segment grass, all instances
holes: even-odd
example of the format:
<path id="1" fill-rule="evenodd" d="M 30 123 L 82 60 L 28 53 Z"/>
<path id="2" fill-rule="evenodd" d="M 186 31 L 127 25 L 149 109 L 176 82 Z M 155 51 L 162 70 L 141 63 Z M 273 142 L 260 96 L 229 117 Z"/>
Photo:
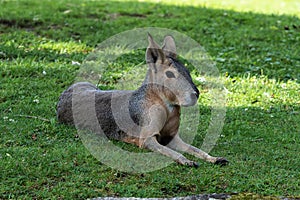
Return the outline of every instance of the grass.
<path id="1" fill-rule="evenodd" d="M 218 0 L 209 0 L 211 1 L 206 0 L 200 1 L 194 0 L 180 1 L 164 0 L 163 3 L 172 5 L 189 6 L 200 6 L 209 8 L 222 9 L 231 10 L 241 12 L 252 12 L 266 14 L 273 14 L 280 15 L 285 14 L 299 16 L 299 12 L 298 11 L 300 7 L 300 3 L 296 1 L 292 0 L 291 1 L 287 0 L 284 1 L 280 0 L 276 0 L 272 1 L 268 0 L 263 2 L 258 0 L 239 1 L 233 0 L 222 1 Z M 158 0 L 141 0 L 147 2 L 161 2 Z"/>
<path id="2" fill-rule="evenodd" d="M 253 7 L 261 3 L 248 4 L 247 8 L 233 0 L 228 1 L 228 6 L 212 1 L 202 4 L 195 1 L 189 1 L 183 6 L 145 2 L 137 2 L 81 1 L 77 0 L 47 1 L 27 0 L 29 1 L 0 1 L 0 141 L 0 199 L 82 199 L 100 196 L 112 196 L 161 197 L 182 196 L 201 193 L 240 193 L 242 198 L 255 197 L 259 199 L 267 195 L 275 197 L 284 196 L 299 197 L 300 177 L 300 144 L 300 56 L 299 44 L 300 22 L 298 12 L 297 1 L 285 0 L 285 9 L 281 9 L 280 4 L 273 4 L 268 1 L 269 8 L 257 10 Z M 97 44 L 113 35 L 133 28 L 146 26 L 163 27 L 176 30 L 189 36 L 204 46 L 215 61 L 228 91 L 227 113 L 222 136 L 211 153 L 215 155 L 224 155 L 232 162 L 229 166 L 221 168 L 200 161 L 201 166 L 198 170 L 173 164 L 163 169 L 149 173 L 139 174 L 124 173 L 107 167 L 96 160 L 83 146 L 75 129 L 57 123 L 55 113 L 56 103 L 61 92 L 74 82 L 79 67 L 76 63 L 82 63 Z M 101 82 L 103 88 L 113 88 L 121 76 L 123 70 L 130 70 L 143 59 L 143 55 L 138 53 L 133 60 L 130 55 L 113 67 L 114 73 L 108 71 L 103 74 L 105 81 Z M 201 113 L 199 130 L 193 144 L 200 147 L 209 122 L 210 113 L 209 96 L 204 86 L 199 104 Z M 137 151 L 136 147 L 128 146 L 126 148 Z"/>

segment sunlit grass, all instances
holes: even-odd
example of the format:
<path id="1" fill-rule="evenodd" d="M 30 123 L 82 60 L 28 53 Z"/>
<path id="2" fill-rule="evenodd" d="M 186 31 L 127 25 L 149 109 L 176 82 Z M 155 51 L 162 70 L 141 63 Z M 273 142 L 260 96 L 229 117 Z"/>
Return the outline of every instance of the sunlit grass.
<path id="1" fill-rule="evenodd" d="M 266 77 L 252 77 L 248 77 L 240 78 L 231 78 L 225 79 L 224 83 L 228 88 L 229 92 L 227 96 L 228 96 L 227 105 L 230 107 L 256 107 L 268 110 L 270 108 L 280 106 L 278 107 L 300 106 L 300 85 L 294 81 L 280 82 L 274 79 L 270 79 Z"/>
<path id="2" fill-rule="evenodd" d="M 239 0 L 241 1 L 233 0 L 228 0 L 224 1 L 220 0 L 182 0 L 184 1 L 176 0 L 177 1 L 171 0 L 138 0 L 141 2 L 149 2 L 162 3 L 170 5 L 193 6 L 198 6 L 210 8 L 232 10 L 240 12 L 251 12 L 267 14 L 276 14 L 295 15 L 300 17 L 300 2 L 297 0 L 263 0 L 265 1 L 259 0 Z"/>
<path id="3" fill-rule="evenodd" d="M 38 47 L 39 50 L 45 50 L 56 51 L 60 53 L 60 54 L 65 53 L 78 53 L 87 52 L 87 49 L 92 49 L 87 47 L 86 45 L 75 42 L 59 42 L 53 41 L 49 40 L 51 41 L 44 41 L 44 42 L 39 44 Z"/>

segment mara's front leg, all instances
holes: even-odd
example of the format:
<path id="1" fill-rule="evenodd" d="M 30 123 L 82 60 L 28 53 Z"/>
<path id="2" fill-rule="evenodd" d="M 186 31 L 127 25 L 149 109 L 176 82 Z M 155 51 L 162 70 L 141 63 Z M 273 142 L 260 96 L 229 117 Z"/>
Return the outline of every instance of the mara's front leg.
<path id="1" fill-rule="evenodd" d="M 215 157 L 211 156 L 207 153 L 193 146 L 186 143 L 180 138 L 178 134 L 171 140 L 171 141 L 167 146 L 174 150 L 185 152 L 186 152 L 211 163 L 222 165 L 226 165 L 230 162 L 225 158 L 221 157 Z"/>
<path id="2" fill-rule="evenodd" d="M 198 163 L 195 162 L 188 159 L 181 154 L 169 148 L 158 143 L 156 136 L 151 136 L 153 137 L 146 138 L 144 143 L 143 146 L 143 147 L 153 151 L 156 152 L 160 153 L 171 158 L 180 164 L 194 167 L 198 167 L 199 166 Z"/>
<path id="3" fill-rule="evenodd" d="M 139 136 L 140 140 L 139 144 L 143 147 L 158 153 L 162 154 L 171 158 L 175 161 L 181 164 L 191 166 L 197 167 L 198 163 L 191 161 L 182 155 L 182 154 L 175 151 L 166 146 L 161 145 L 157 140 L 157 136 L 161 135 L 160 134 L 160 130 L 165 126 L 165 123 L 167 119 L 167 115 L 166 111 L 164 107 L 160 105 L 153 105 L 149 110 L 148 114 L 149 118 L 148 122 L 149 122 L 148 126 L 143 126 Z"/>

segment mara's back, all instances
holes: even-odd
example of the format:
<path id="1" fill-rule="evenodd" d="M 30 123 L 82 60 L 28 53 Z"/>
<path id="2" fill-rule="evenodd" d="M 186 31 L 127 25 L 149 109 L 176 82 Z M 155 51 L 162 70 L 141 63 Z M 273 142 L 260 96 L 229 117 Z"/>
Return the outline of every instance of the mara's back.
<path id="1" fill-rule="evenodd" d="M 112 90 L 104 91 L 99 89 L 95 86 L 90 83 L 84 82 L 80 82 L 74 84 L 71 86 L 61 94 L 57 107 L 57 117 L 59 122 L 71 125 L 75 125 L 77 128 L 81 128 L 95 130 L 95 127 L 91 126 L 100 126 L 104 134 L 109 138 L 120 140 L 128 135 L 119 128 L 121 124 L 115 121 L 119 119 L 123 119 L 123 124 L 129 116 L 135 116 L 134 111 L 131 113 L 127 112 L 127 114 L 119 111 L 123 109 L 124 110 L 128 108 L 130 97 L 134 96 L 134 91 L 126 91 Z M 92 124 L 91 122 L 95 117 L 97 120 L 97 124 Z"/>

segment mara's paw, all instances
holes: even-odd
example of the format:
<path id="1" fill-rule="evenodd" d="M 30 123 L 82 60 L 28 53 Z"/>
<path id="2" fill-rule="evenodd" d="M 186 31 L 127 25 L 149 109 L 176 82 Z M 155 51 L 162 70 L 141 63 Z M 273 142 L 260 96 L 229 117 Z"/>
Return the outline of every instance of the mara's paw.
<path id="1" fill-rule="evenodd" d="M 229 164 L 229 162 L 226 158 L 220 157 L 218 157 L 214 164 L 222 166 L 225 166 Z"/>
<path id="2" fill-rule="evenodd" d="M 189 162 L 184 164 L 190 167 L 193 167 L 198 168 L 199 166 L 200 165 L 196 162 L 192 161 Z"/>
<path id="3" fill-rule="evenodd" d="M 178 163 L 186 166 L 198 168 L 199 166 L 200 165 L 196 162 L 189 160 L 183 156 L 176 160 Z"/>

